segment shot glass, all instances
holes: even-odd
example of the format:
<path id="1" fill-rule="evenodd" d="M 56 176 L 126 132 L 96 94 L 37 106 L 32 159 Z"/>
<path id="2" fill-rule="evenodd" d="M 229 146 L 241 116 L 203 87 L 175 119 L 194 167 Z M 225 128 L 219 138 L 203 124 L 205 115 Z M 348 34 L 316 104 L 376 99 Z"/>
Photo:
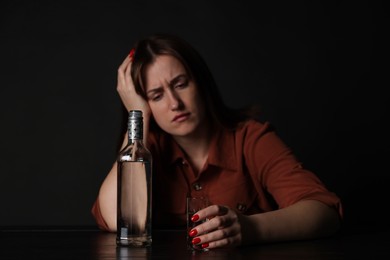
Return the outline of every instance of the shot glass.
<path id="1" fill-rule="evenodd" d="M 209 250 L 205 248 L 205 249 L 200 246 L 202 245 L 196 245 L 192 244 L 193 237 L 189 237 L 189 232 L 195 227 L 200 224 L 205 222 L 207 219 L 202 221 L 194 222 L 191 219 L 195 213 L 202 209 L 207 207 L 208 205 L 209 207 L 209 202 L 207 198 L 205 197 L 187 197 L 187 204 L 186 202 L 187 208 L 186 212 L 187 216 L 187 248 L 190 250 L 202 251 L 206 251 Z"/>

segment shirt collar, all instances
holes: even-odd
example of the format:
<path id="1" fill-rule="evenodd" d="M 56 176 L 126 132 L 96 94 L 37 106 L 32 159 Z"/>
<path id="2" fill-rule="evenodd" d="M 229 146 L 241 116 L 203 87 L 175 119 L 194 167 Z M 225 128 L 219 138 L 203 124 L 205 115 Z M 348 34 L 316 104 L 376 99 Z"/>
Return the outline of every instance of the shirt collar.
<path id="1" fill-rule="evenodd" d="M 235 131 L 233 131 L 221 128 L 214 133 L 210 146 L 209 151 L 207 162 L 210 165 L 212 165 L 230 170 L 237 170 L 237 164 L 235 143 Z M 170 157 L 167 158 L 170 164 L 181 162 L 186 159 L 186 155 L 180 147 L 174 140 L 170 135 L 165 135 L 171 145 L 170 150 L 171 150 Z"/>
<path id="2" fill-rule="evenodd" d="M 234 136 L 235 131 L 228 130 L 223 127 L 214 134 L 213 139 L 210 146 L 208 160 L 207 159 L 208 164 L 218 166 L 216 167 L 224 168 L 230 170 L 237 170 L 237 160 L 235 154 L 236 154 L 235 141 L 235 134 Z"/>

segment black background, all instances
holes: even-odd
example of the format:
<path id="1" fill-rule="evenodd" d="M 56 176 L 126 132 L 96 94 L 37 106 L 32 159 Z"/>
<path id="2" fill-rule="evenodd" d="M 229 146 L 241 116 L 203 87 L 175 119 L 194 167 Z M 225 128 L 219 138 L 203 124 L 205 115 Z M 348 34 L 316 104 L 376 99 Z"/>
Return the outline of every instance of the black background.
<path id="1" fill-rule="evenodd" d="M 189 41 L 202 54 L 212 70 L 227 104 L 233 107 L 255 104 L 262 105 L 264 118 L 273 124 L 282 138 L 293 150 L 306 167 L 315 171 L 328 187 L 343 199 L 346 224 L 371 224 L 388 226 L 387 206 L 389 143 L 387 80 L 382 62 L 384 51 L 383 37 L 389 30 L 382 25 L 384 13 L 381 2 L 367 1 L 209 1 L 205 0 L 189 1 L 174 0 L 164 1 L 69 1 L 0 1 L 0 226 L 95 226 L 90 211 L 101 183 L 111 167 L 117 152 L 117 142 L 121 131 L 123 108 L 116 90 L 116 70 L 137 39 L 155 32 L 175 33 Z"/>

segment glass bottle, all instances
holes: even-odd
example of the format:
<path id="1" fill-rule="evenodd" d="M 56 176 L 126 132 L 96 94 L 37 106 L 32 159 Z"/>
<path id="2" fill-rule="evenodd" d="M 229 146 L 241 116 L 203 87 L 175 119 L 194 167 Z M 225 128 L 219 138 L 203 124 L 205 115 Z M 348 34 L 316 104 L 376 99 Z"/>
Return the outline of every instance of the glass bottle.
<path id="1" fill-rule="evenodd" d="M 152 155 L 143 144 L 143 118 L 142 111 L 138 110 L 130 110 L 128 120 L 128 143 L 125 148 L 120 151 L 117 160 L 118 167 L 117 192 L 117 245 L 133 247 L 146 247 L 151 245 L 152 241 Z"/>

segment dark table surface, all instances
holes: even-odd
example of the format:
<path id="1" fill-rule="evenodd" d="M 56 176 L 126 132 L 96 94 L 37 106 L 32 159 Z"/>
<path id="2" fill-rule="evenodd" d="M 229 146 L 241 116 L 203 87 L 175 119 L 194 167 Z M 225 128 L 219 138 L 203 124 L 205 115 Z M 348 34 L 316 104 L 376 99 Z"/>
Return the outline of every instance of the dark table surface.
<path id="1" fill-rule="evenodd" d="M 95 229 L 0 229 L 0 259 L 123 259 L 246 259 L 319 259 L 390 259 L 390 230 L 360 228 L 341 232 L 337 235 L 329 238 L 306 241 L 286 242 L 243 247 L 232 249 L 216 249 L 205 252 L 193 253 L 186 248 L 186 236 L 185 231 L 169 230 L 154 230 L 153 235 L 153 245 L 149 248 L 131 248 L 117 247 L 115 241 L 115 234 L 103 232 Z"/>

